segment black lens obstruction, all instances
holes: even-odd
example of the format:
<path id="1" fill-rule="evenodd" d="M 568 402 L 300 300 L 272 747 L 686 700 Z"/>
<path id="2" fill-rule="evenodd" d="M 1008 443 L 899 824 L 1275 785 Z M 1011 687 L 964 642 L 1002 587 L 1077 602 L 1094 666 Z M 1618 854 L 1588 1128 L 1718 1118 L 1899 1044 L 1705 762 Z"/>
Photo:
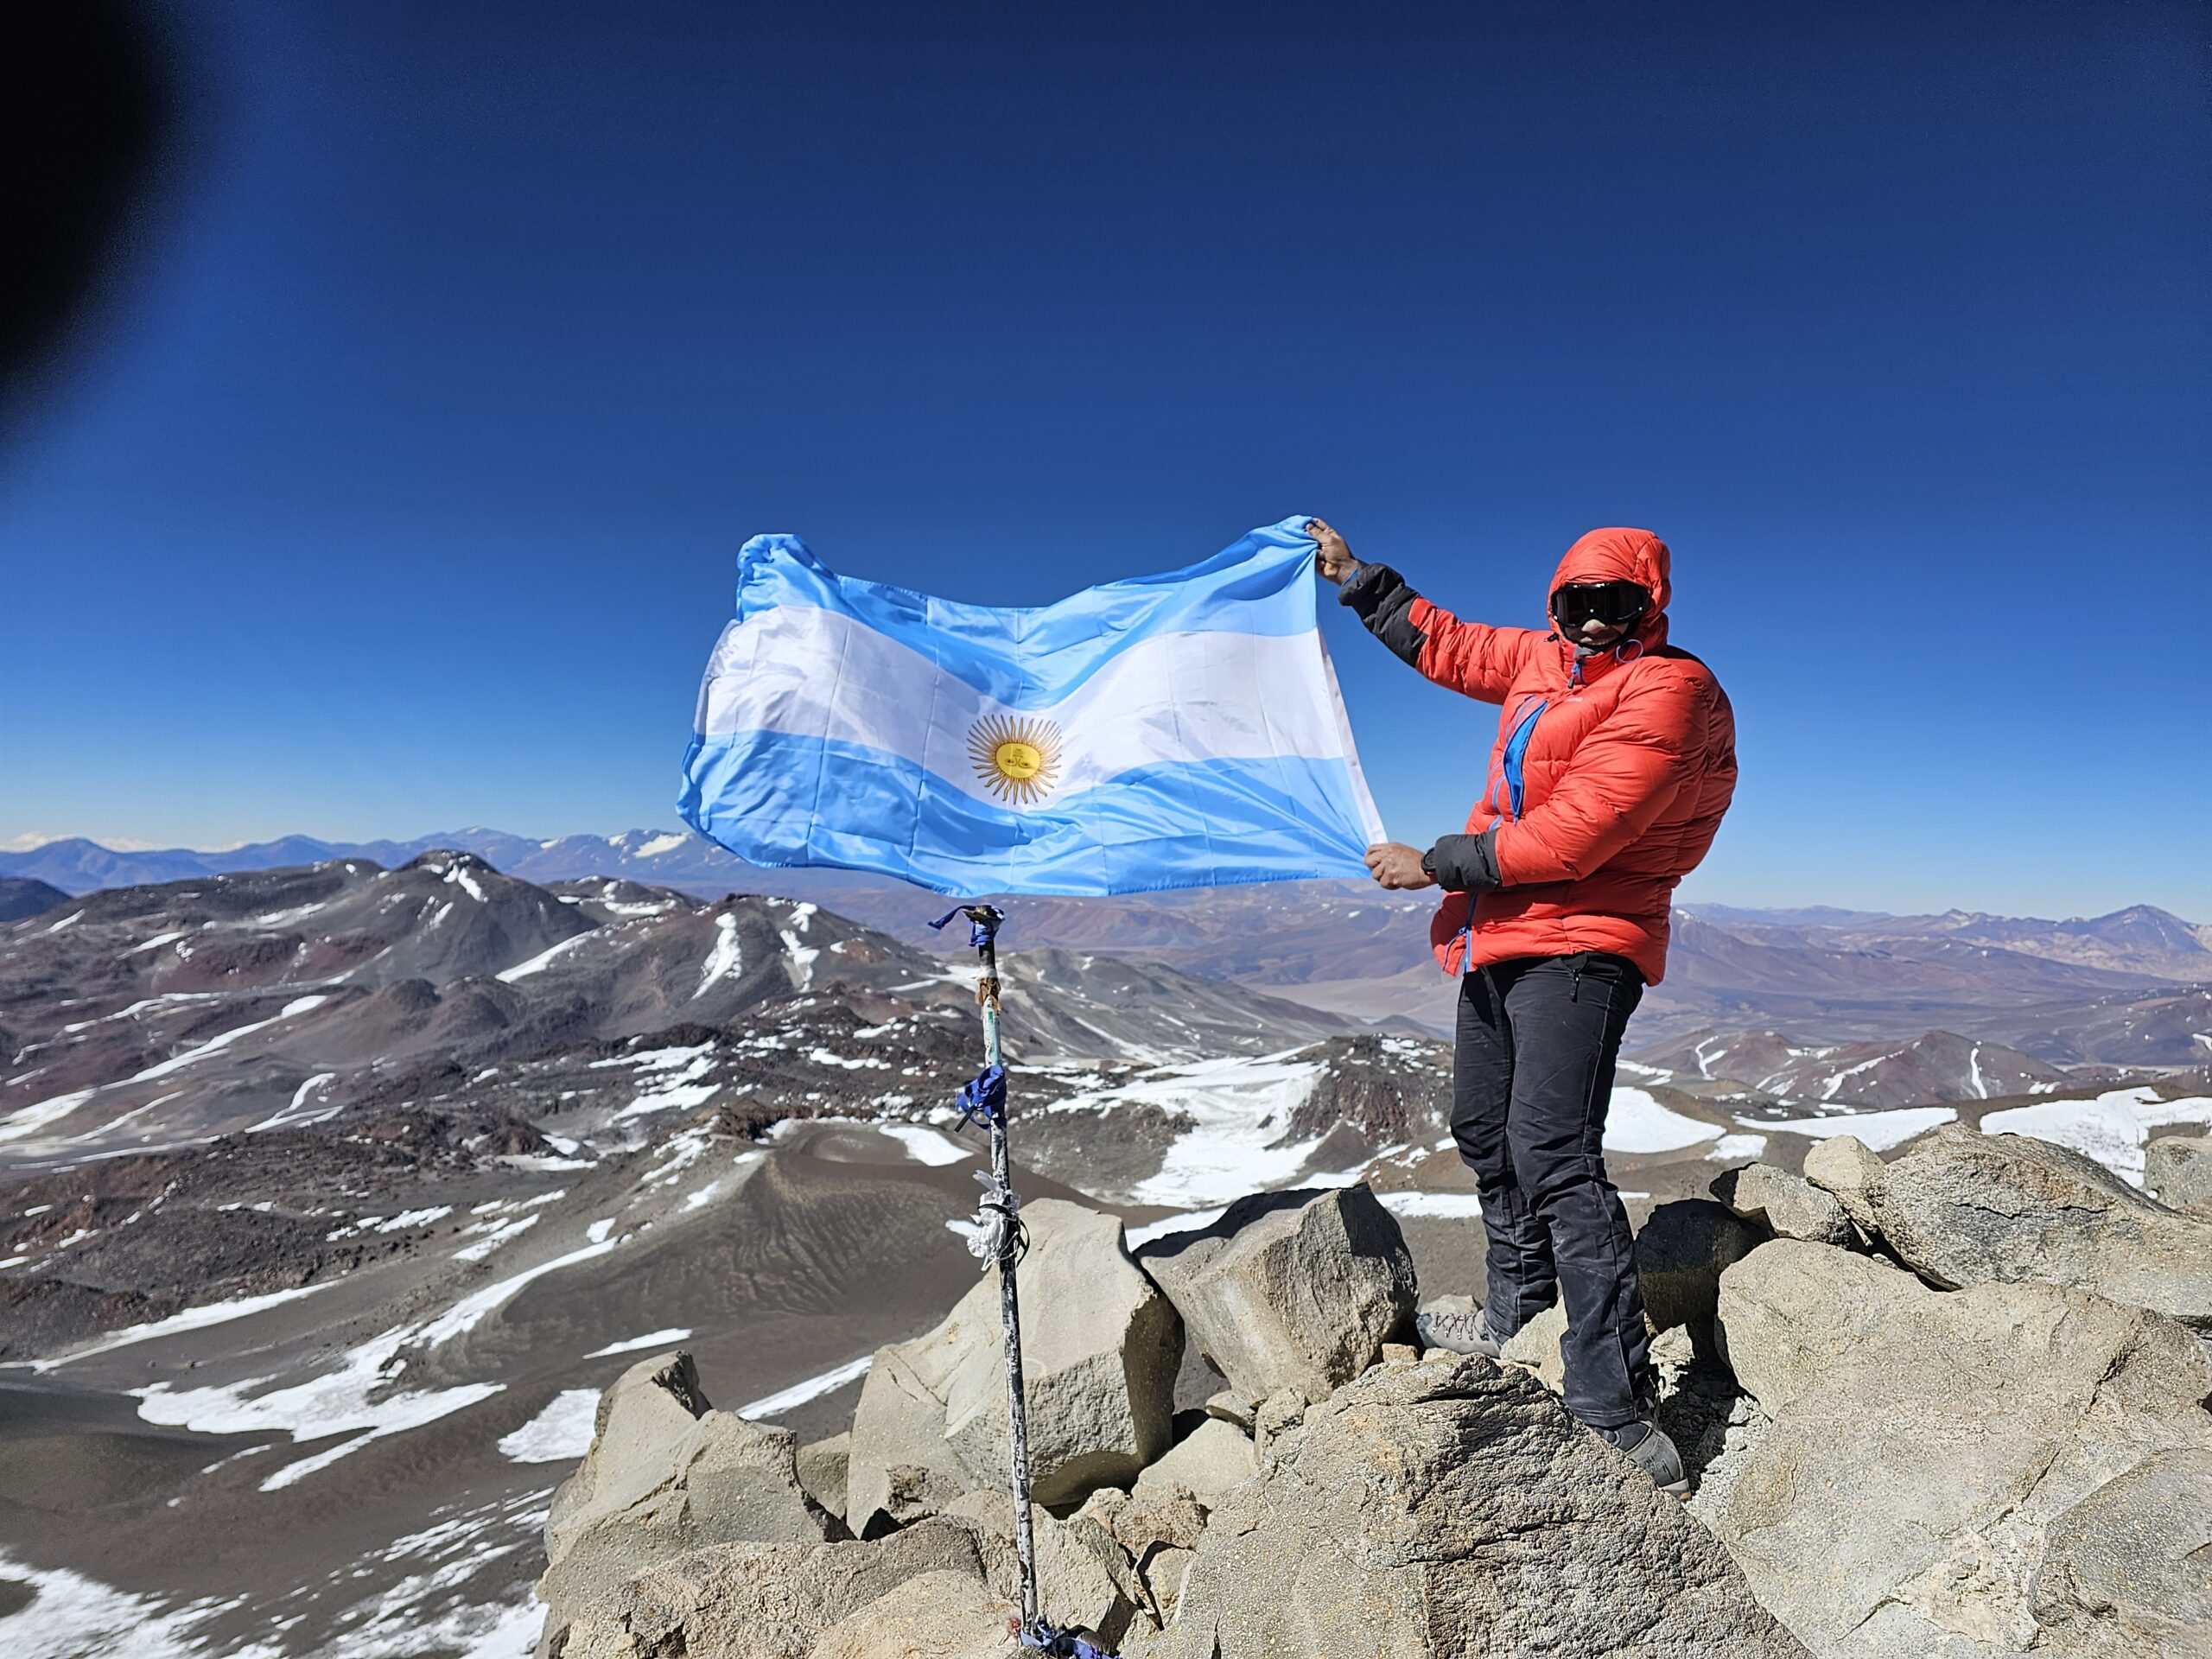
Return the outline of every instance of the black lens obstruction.
<path id="1" fill-rule="evenodd" d="M 1605 582 L 1567 585 L 1554 591 L 1551 604 L 1554 618 L 1562 627 L 1574 628 L 1594 620 L 1616 627 L 1628 627 L 1641 619 L 1649 608 L 1649 596 L 1644 587 L 1627 580 Z"/>

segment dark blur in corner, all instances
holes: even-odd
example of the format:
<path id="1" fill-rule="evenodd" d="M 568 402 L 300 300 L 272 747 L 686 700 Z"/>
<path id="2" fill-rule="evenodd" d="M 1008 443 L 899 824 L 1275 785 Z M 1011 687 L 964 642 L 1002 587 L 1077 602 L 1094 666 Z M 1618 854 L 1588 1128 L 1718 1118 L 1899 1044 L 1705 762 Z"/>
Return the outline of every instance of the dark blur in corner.
<path id="1" fill-rule="evenodd" d="M 0 9 L 0 446 L 20 432 L 41 396 L 85 353 L 138 260 L 148 227 L 149 205 L 174 157 L 178 98 L 175 57 L 164 21 L 152 7 L 126 0 L 8 0 Z"/>

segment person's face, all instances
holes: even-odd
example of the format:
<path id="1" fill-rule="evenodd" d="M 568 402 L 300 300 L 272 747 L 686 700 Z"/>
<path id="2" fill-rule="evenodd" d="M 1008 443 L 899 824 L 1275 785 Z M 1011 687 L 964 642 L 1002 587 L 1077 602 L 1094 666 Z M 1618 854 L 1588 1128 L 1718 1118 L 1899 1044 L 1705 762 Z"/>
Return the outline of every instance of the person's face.
<path id="1" fill-rule="evenodd" d="M 1554 594 L 1552 607 L 1554 624 L 1563 638 L 1584 651 L 1605 650 L 1628 638 L 1648 607 L 1649 597 L 1643 588 L 1627 581 L 1564 586 Z"/>
<path id="2" fill-rule="evenodd" d="M 1591 618 L 1575 627 L 1561 630 L 1569 641 L 1582 648 L 1593 651 L 1606 649 L 1626 637 L 1626 629 Z"/>

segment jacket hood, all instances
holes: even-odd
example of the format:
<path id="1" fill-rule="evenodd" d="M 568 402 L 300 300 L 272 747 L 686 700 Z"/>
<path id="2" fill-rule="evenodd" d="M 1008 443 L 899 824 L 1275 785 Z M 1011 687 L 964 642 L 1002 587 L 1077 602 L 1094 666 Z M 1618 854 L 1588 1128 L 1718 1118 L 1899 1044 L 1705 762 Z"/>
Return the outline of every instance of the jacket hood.
<path id="1" fill-rule="evenodd" d="M 1664 611 L 1671 597 L 1669 549 L 1651 531 L 1637 528 L 1611 527 L 1591 530 L 1577 539 L 1562 556 L 1546 593 L 1545 612 L 1548 623 L 1551 595 L 1563 586 L 1626 580 L 1644 587 L 1651 595 L 1651 607 L 1633 636 L 1652 647 L 1663 642 L 1666 628 Z"/>

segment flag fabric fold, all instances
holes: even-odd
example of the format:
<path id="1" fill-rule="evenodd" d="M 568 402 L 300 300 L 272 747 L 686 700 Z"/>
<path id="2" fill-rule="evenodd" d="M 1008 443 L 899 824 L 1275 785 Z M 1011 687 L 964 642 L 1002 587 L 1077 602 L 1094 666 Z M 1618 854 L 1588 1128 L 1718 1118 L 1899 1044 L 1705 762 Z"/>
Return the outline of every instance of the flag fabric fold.
<path id="1" fill-rule="evenodd" d="M 756 536 L 741 550 L 736 614 L 718 639 L 703 679 L 677 806 L 690 826 L 756 866 L 824 866 L 892 874 L 957 897 L 1014 893 L 1084 895 L 1312 877 L 1363 876 L 1363 849 L 1383 837 L 1315 618 L 1314 545 L 1300 516 L 1253 531 L 1211 558 L 1174 572 L 1109 583 L 1046 607 L 1020 610 L 966 604 L 833 575 L 794 536 Z"/>

